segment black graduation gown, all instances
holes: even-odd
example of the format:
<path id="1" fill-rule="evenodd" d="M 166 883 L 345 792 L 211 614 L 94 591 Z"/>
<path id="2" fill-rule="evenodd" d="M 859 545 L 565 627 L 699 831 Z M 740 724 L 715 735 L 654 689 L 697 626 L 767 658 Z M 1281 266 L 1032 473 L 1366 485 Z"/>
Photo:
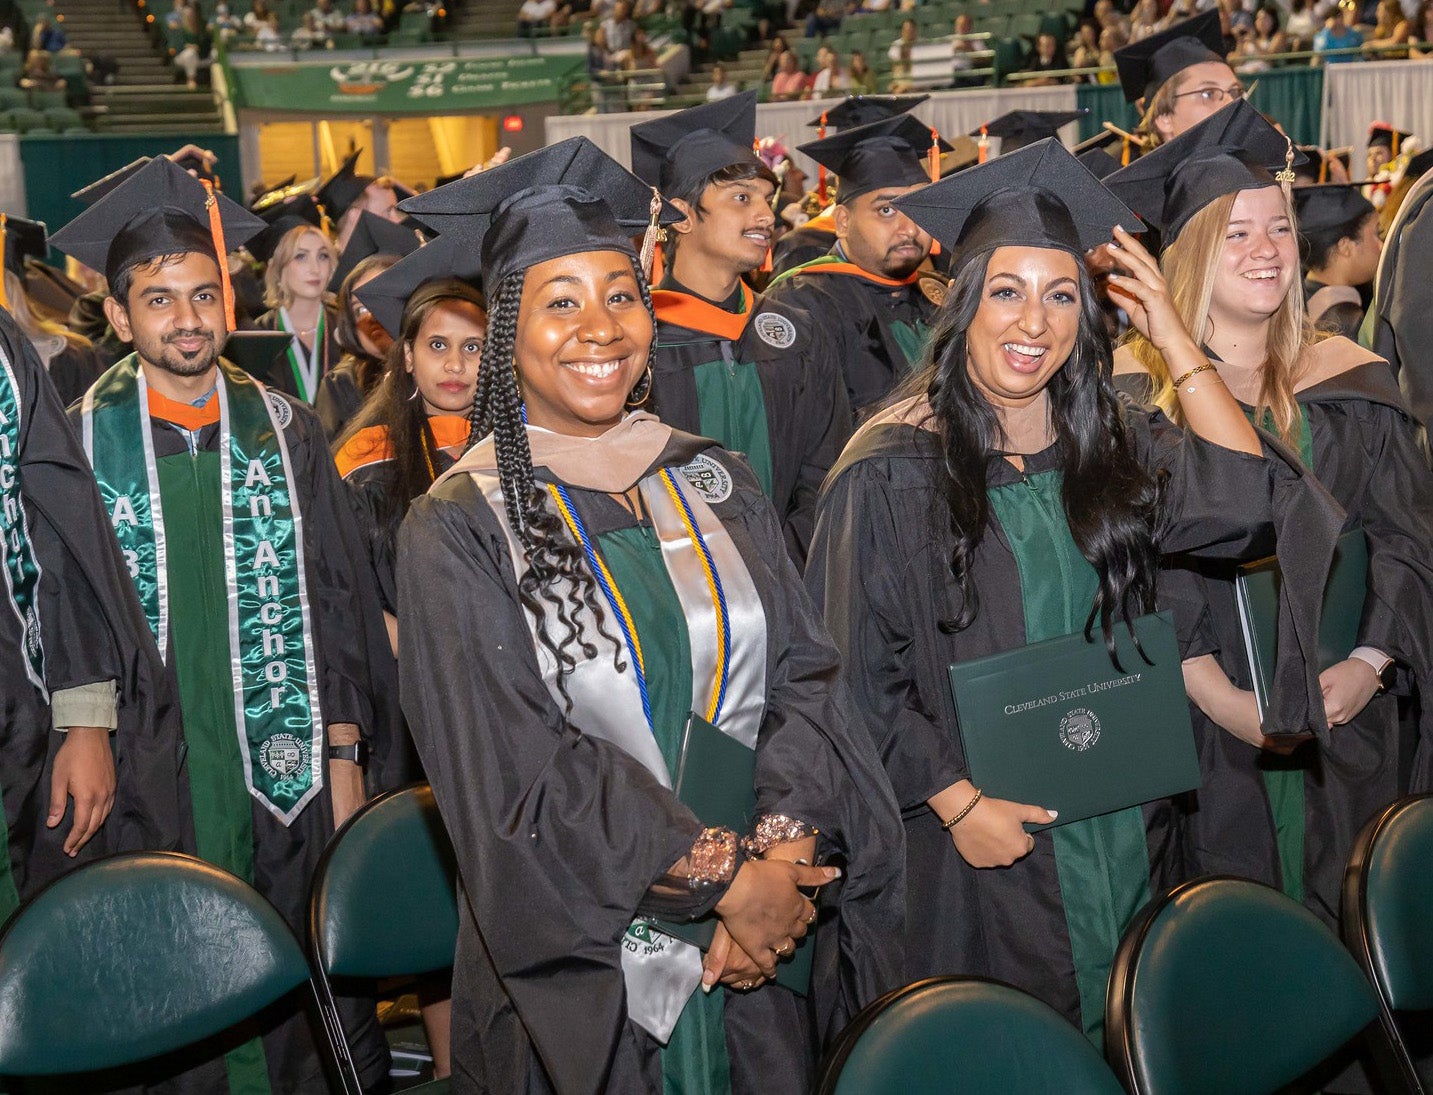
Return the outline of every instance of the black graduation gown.
<path id="1" fill-rule="evenodd" d="M 95 349 L 67 342 L 65 348 L 48 362 L 47 370 L 63 404 L 67 406 L 79 399 L 107 368 Z"/>
<path id="2" fill-rule="evenodd" d="M 370 746 L 369 787 L 385 787 L 385 766 L 395 750 L 392 665 L 374 591 L 351 508 L 338 478 L 320 424 L 310 408 L 294 399 L 284 400 L 292 414 L 284 428 L 294 489 L 301 507 L 307 583 L 320 702 L 325 724 L 356 722 Z M 308 893 L 316 864 L 335 828 L 328 782 L 288 827 L 249 795 L 254 887 L 271 901 L 301 938 L 305 938 Z M 302 1095 L 325 1088 L 319 1054 L 300 1001 L 269 1014 L 264 1023 L 264 1047 L 273 1095 Z M 371 999 L 340 999 L 359 1071 L 367 1085 L 377 1082 L 387 1073 L 388 1057 Z M 177 1073 L 178 1090 L 211 1093 L 228 1091 L 222 1058 Z M 164 420 L 148 418 L 156 462 L 189 453 L 186 437 Z M 217 454 L 221 440 L 218 422 L 199 429 L 197 451 Z M 164 514 L 169 529 L 199 528 L 201 519 L 177 510 Z M 184 692 L 175 667 L 174 631 L 172 627 L 167 675 L 176 696 Z M 172 603 L 171 613 L 204 612 L 204 606 Z M 78 427 L 79 408 L 71 412 Z"/>
<path id="3" fill-rule="evenodd" d="M 1399 663 L 1398 681 L 1391 692 L 1377 694 L 1354 720 L 1331 731 L 1326 740 L 1302 746 L 1290 759 L 1264 754 L 1220 727 L 1191 704 L 1204 779 L 1189 826 L 1194 863 L 1201 873 L 1236 874 L 1279 886 L 1292 882 L 1283 878 L 1275 836 L 1276 817 L 1264 776 L 1265 769 L 1303 771 L 1303 842 L 1302 885 L 1305 905 L 1332 927 L 1338 923 L 1343 873 L 1355 836 L 1372 814 L 1408 790 L 1414 745 L 1400 731 L 1397 694 L 1417 689 L 1426 697 L 1433 672 L 1433 475 L 1422 460 L 1417 427 L 1385 362 L 1364 363 L 1299 392 L 1296 397 L 1310 427 L 1314 474 L 1347 512 L 1344 529 L 1364 529 L 1370 557 L 1369 589 L 1357 643 L 1381 650 Z M 1211 563 L 1183 566 L 1169 575 L 1195 624 L 1191 655 L 1212 654 L 1238 688 L 1251 688 L 1230 566 Z M 1418 747 L 1418 789 L 1433 790 L 1433 751 L 1425 743 Z M 1126 391 L 1148 393 L 1145 377 L 1118 377 Z"/>
<path id="4" fill-rule="evenodd" d="M 339 364 L 321 377 L 313 406 L 321 422 L 326 436 L 331 444 L 339 438 L 356 416 L 366 397 L 359 387 L 357 363 L 351 355 L 345 355 Z"/>
<path id="5" fill-rule="evenodd" d="M 22 900 L 70 868 L 101 855 L 119 851 L 176 850 L 184 846 L 188 805 L 181 776 L 182 754 L 173 696 L 86 458 L 44 367 L 9 312 L 0 308 L 0 348 L 15 374 L 21 418 L 18 455 L 21 497 L 31 541 L 41 573 L 38 602 L 47 689 L 53 692 L 109 679 L 118 683 L 118 730 L 110 737 L 116 763 L 117 792 L 114 807 L 103 827 L 74 860 L 62 851 L 74 821 L 72 804 L 58 828 L 46 829 L 52 763 L 64 736 L 51 729 L 51 711 L 42 694 L 30 684 L 21 652 L 19 623 L 12 611 L 0 610 L 0 793 L 5 813 L 8 858 L 5 865 Z"/>
<path id="6" fill-rule="evenodd" d="M 1433 366 L 1429 363 L 1427 349 L 1433 339 L 1433 278 L 1428 277 L 1428 257 L 1433 251 L 1433 171 L 1420 178 L 1406 195 L 1386 235 L 1376 283 L 1375 300 L 1359 340 L 1389 362 L 1416 420 L 1427 429 L 1433 429 Z"/>
<path id="7" fill-rule="evenodd" d="M 773 503 L 782 524 L 788 550 L 798 566 L 804 561 L 812 530 L 817 495 L 823 480 L 851 433 L 851 416 L 830 342 L 812 319 L 800 311 L 762 296 L 750 303 L 752 317 L 735 343 L 712 331 L 680 325 L 663 318 L 666 310 L 658 306 L 657 349 L 652 361 L 655 413 L 675 428 L 695 434 L 715 432 L 704 427 L 696 374 L 698 367 L 718 362 L 753 363 L 759 379 L 767 426 Z M 762 315 L 779 317 L 780 323 L 766 323 Z"/>
<path id="8" fill-rule="evenodd" d="M 906 348 L 931 321 L 938 307 L 922 293 L 918 280 L 906 285 L 891 286 L 854 272 L 833 272 L 819 263 L 787 272 L 768 288 L 766 303 L 803 310 L 822 328 L 843 371 L 850 405 L 858 419 L 880 402 L 919 365 L 919 361 L 910 359 Z M 841 271 L 854 269 L 842 259 Z"/>
<path id="9" fill-rule="evenodd" d="M 857 434 L 823 490 L 806 580 L 836 642 L 858 707 L 885 763 L 904 816 L 907 841 L 906 980 L 957 973 L 997 978 L 1034 994 L 1080 1026 L 1082 1001 L 1051 831 L 1035 834 L 1035 851 L 1007 869 L 973 869 L 963 860 L 925 801 L 969 774 L 958 734 L 948 666 L 1026 644 L 1021 572 L 1006 535 L 994 515 L 971 563 L 980 601 L 975 622 L 957 634 L 945 634 L 938 625 L 958 611 L 959 588 L 950 572 L 952 541 L 944 497 L 942 453 L 935 433 L 906 425 L 877 423 Z M 1258 557 L 1272 550 L 1272 523 L 1300 513 L 1316 540 L 1326 500 L 1297 465 L 1230 452 L 1179 431 L 1160 414 L 1129 408 L 1125 417 L 1135 457 L 1152 471 L 1168 471 L 1164 509 L 1154 536 L 1159 547 L 1235 558 Z M 1151 895 L 1183 875 L 1177 813 L 1170 800 L 1142 807 Z M 1021 481 L 1009 461 L 991 456 L 988 479 L 992 488 Z M 1059 467 L 1052 449 L 1026 458 L 1027 475 Z M 1318 712 L 1317 682 L 1304 674 L 1297 687 Z M 1332 523 L 1325 520 L 1325 556 L 1333 545 Z"/>
<path id="10" fill-rule="evenodd" d="M 775 277 L 828 253 L 836 242 L 837 237 L 829 222 L 823 222 L 822 226 L 801 225 L 787 232 L 777 239 L 772 249 L 772 267 L 771 276 Z"/>
<path id="11" fill-rule="evenodd" d="M 541 677 L 504 533 L 468 475 L 452 478 L 412 504 L 399 541 L 400 671 L 404 708 L 457 854 L 464 895 L 454 987 L 454 1088 L 461 1091 L 660 1092 L 657 1045 L 627 1020 L 618 942 L 652 886 L 690 847 L 701 823 L 637 761 L 605 740 L 581 734 L 582 711 L 565 718 Z M 898 941 L 903 899 L 900 859 L 902 836 L 888 786 L 868 740 L 849 723 L 850 701 L 831 645 L 788 557 L 776 516 L 745 463 L 706 440 L 675 433 L 657 464 L 679 467 L 701 452 L 724 467 L 735 483 L 729 498 L 711 504 L 742 556 L 765 609 L 768 633 L 767 704 L 757 751 L 757 812 L 780 812 L 813 823 L 847 867 L 838 888 L 825 890 L 812 999 L 832 1035 L 858 1007 L 899 983 Z M 799 1074 L 792 1047 L 779 1039 L 792 998 L 782 988 L 726 996 L 726 1026 L 736 1091 L 787 1091 Z M 634 524 L 630 514 L 604 494 L 569 488 L 592 537 Z M 838 980 L 820 977 L 836 942 L 843 962 Z M 596 657 L 612 656 L 598 640 Z"/>

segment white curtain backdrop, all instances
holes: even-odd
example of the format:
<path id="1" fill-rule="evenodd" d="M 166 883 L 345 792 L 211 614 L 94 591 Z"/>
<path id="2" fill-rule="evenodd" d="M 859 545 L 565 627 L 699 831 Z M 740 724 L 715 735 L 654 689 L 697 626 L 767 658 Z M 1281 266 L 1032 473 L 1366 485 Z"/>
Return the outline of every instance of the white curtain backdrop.
<path id="1" fill-rule="evenodd" d="M 1075 87 L 980 89 L 935 93 L 912 113 L 936 128 L 944 135 L 967 133 L 1007 111 L 1016 109 L 1075 110 Z M 550 144 L 581 134 L 625 165 L 629 166 L 629 127 L 672 112 L 637 112 L 633 113 L 550 116 L 546 121 L 546 140 Z M 757 135 L 780 137 L 790 147 L 816 139 L 816 130 L 806 125 L 821 114 L 822 100 L 758 105 Z M 1077 123 L 1072 123 L 1060 133 L 1068 145 L 1076 141 Z M 811 175 L 815 164 L 799 154 L 795 156 L 799 168 Z M 840 100 L 826 100 L 832 105 Z"/>
<path id="2" fill-rule="evenodd" d="M 1355 178 L 1363 178 L 1368 125 L 1374 121 L 1385 121 L 1399 129 L 1418 134 L 1425 148 L 1433 144 L 1433 61 L 1410 60 L 1329 65 L 1325 77 L 1323 112 L 1324 147 L 1337 148 L 1352 145 Z"/>
<path id="3" fill-rule="evenodd" d="M 19 137 L 14 134 L 2 134 L 0 138 L 0 210 L 20 216 L 28 215 Z"/>

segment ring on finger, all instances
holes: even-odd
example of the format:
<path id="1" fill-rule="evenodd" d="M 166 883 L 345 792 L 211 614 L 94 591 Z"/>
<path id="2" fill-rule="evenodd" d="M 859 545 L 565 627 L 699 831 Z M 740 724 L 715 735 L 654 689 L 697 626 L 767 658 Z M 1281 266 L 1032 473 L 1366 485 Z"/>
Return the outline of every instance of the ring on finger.
<path id="1" fill-rule="evenodd" d="M 785 944 L 773 949 L 775 954 L 780 957 L 785 957 L 794 952 L 795 944 L 791 941 L 787 941 Z"/>
<path id="2" fill-rule="evenodd" d="M 813 906 L 810 915 L 804 920 L 805 924 L 809 926 L 814 924 L 818 914 L 817 909 Z"/>

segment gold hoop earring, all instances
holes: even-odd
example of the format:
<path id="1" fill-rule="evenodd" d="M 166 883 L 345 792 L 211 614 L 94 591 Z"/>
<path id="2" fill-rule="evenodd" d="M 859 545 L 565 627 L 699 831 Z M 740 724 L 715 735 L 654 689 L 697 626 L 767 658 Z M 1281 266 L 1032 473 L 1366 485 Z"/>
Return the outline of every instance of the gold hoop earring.
<path id="1" fill-rule="evenodd" d="M 650 397 L 653 384 L 653 377 L 652 366 L 649 362 L 642 377 L 629 393 L 626 402 L 627 409 L 633 409 L 644 405 Z"/>

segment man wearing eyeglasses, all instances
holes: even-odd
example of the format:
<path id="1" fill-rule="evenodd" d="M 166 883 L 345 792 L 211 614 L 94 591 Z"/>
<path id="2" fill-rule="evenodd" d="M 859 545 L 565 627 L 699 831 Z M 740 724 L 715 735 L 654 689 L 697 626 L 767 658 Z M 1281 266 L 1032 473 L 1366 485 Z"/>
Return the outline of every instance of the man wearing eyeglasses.
<path id="1" fill-rule="evenodd" d="M 1212 10 L 1114 52 L 1114 57 L 1125 98 L 1141 111 L 1140 135 L 1145 138 L 1146 150 L 1171 140 L 1238 98 L 1243 98 L 1247 90 L 1225 60 L 1225 46 L 1218 10 Z"/>

